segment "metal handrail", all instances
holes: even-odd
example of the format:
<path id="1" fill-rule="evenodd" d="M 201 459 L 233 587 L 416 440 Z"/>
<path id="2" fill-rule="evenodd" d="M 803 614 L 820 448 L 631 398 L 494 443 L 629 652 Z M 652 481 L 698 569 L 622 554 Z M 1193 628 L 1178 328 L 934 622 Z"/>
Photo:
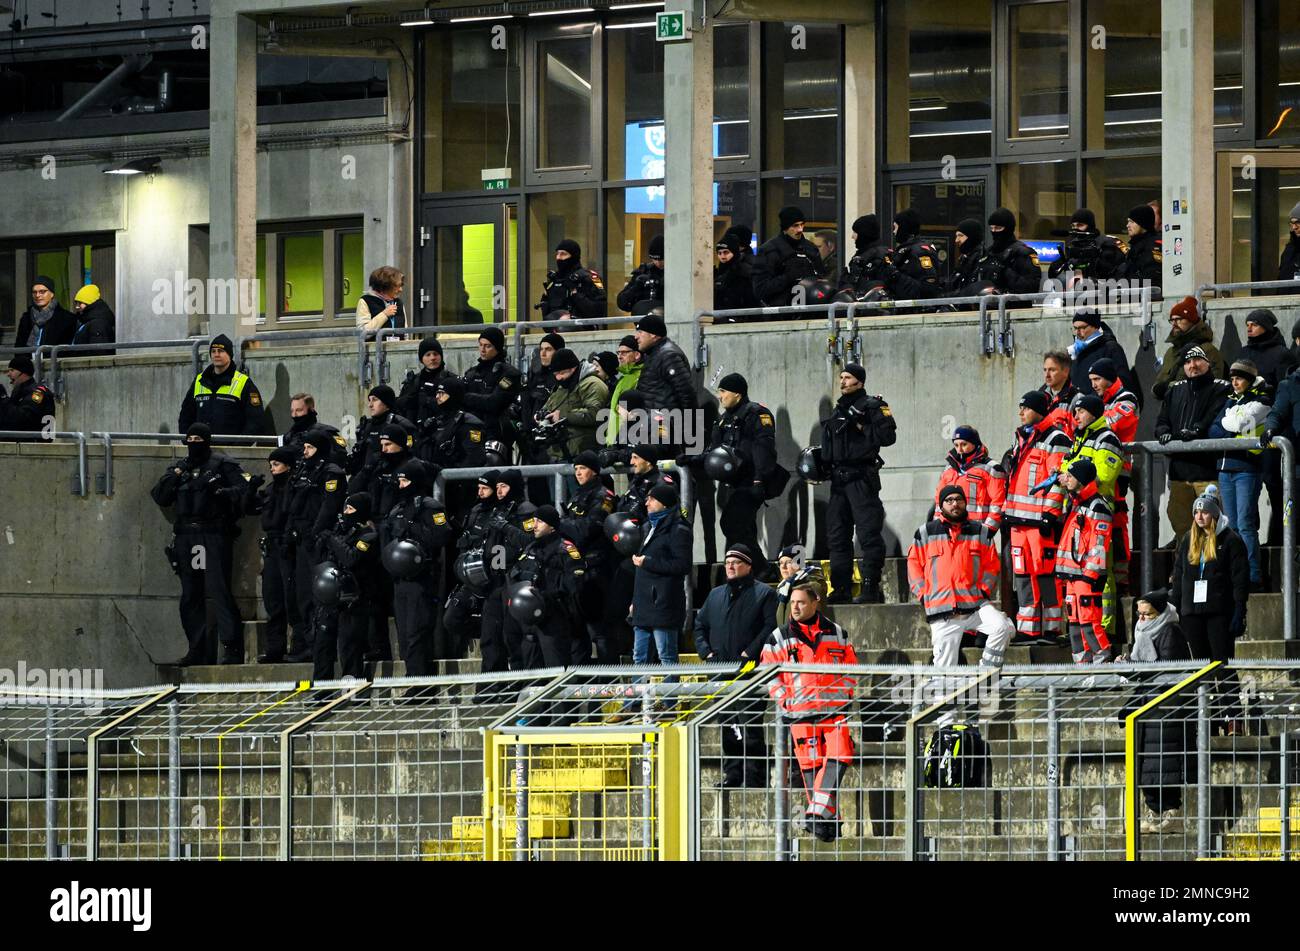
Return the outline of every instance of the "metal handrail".
<path id="1" fill-rule="evenodd" d="M 10 440 L 26 442 L 42 442 L 52 444 L 61 438 L 75 440 L 77 444 L 78 458 L 78 472 L 77 495 L 84 498 L 88 495 L 88 454 L 86 433 L 78 431 L 74 432 L 56 431 L 52 432 L 4 430 L 0 432 L 0 440 Z"/>
<path id="2" fill-rule="evenodd" d="M 630 323 L 635 324 L 639 317 L 629 315 L 621 317 L 587 318 L 570 318 L 546 320 L 518 321 L 510 322 L 516 328 L 515 347 L 515 364 L 523 371 L 525 345 L 524 336 L 527 331 L 536 329 L 549 330 L 569 329 L 572 333 L 587 330 L 604 330 L 613 325 Z"/>
<path id="3" fill-rule="evenodd" d="M 488 322 L 446 325 L 420 325 L 404 328 L 384 327 L 375 332 L 376 375 L 380 383 L 387 383 L 389 379 L 387 353 L 384 341 L 391 337 L 398 337 L 406 334 L 419 332 L 426 337 L 431 336 L 435 339 L 441 334 L 468 333 L 479 331 L 488 326 L 496 326 L 505 334 L 509 329 L 515 327 L 515 322 L 492 323 Z"/>
<path id="4" fill-rule="evenodd" d="M 1294 526 L 1290 515 L 1293 499 L 1293 482 L 1290 475 L 1295 470 L 1295 451 L 1291 441 L 1277 435 L 1267 447 L 1261 445 L 1260 440 L 1234 438 L 1197 440 L 1164 444 L 1154 441 L 1126 443 L 1124 449 L 1143 452 L 1145 457 L 1140 480 L 1139 500 L 1143 534 L 1140 566 L 1143 590 L 1151 590 L 1155 587 L 1154 572 L 1154 547 L 1158 521 L 1152 461 L 1153 454 L 1173 454 L 1193 452 L 1242 451 L 1277 448 L 1281 453 L 1282 479 L 1283 540 L 1282 553 L 1283 636 L 1287 641 L 1296 639 L 1295 620 L 1295 591 L 1296 575 Z"/>
<path id="5" fill-rule="evenodd" d="M 102 440 L 104 447 L 103 495 L 110 498 L 113 494 L 113 457 L 112 453 L 114 441 L 127 439 L 160 441 L 166 443 L 184 439 L 186 435 L 177 433 L 102 432 L 93 430 L 89 436 Z M 255 436 L 247 435 L 223 435 L 213 434 L 212 445 L 260 446 L 265 445 L 276 446 L 280 444 L 281 437 L 272 435 Z"/>
<path id="6" fill-rule="evenodd" d="M 1283 281 L 1277 280 L 1261 281 L 1210 283 L 1199 285 L 1193 295 L 1198 301 L 1208 292 L 1213 292 L 1217 299 L 1221 291 L 1251 290 L 1262 289 L 1295 288 L 1295 293 L 1300 293 L 1300 281 L 1293 280 Z"/>
<path id="7" fill-rule="evenodd" d="M 205 344 L 209 343 L 210 337 L 189 337 L 170 340 L 114 342 L 98 344 L 71 344 L 43 346 L 37 350 L 49 350 L 50 362 L 49 367 L 50 381 L 49 386 L 57 399 L 63 400 L 66 388 L 59 367 L 60 355 L 76 356 L 82 353 L 92 356 L 103 355 L 105 350 L 119 351 L 124 350 L 141 350 L 188 346 L 191 353 L 191 371 L 197 377 L 202 368 L 199 352 Z M 42 364 L 34 358 L 35 369 L 39 369 Z M 34 379 L 40 380 L 39 374 L 34 374 Z"/>

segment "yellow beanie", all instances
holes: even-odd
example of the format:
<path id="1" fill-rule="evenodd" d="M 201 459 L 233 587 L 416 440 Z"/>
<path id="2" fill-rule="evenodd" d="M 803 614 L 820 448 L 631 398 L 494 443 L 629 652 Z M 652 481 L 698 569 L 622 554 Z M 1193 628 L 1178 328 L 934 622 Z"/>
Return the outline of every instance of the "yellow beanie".
<path id="1" fill-rule="evenodd" d="M 89 284 L 82 287 L 75 295 L 74 301 L 88 305 L 93 303 L 101 299 L 101 292 L 97 285 L 93 284 Z"/>

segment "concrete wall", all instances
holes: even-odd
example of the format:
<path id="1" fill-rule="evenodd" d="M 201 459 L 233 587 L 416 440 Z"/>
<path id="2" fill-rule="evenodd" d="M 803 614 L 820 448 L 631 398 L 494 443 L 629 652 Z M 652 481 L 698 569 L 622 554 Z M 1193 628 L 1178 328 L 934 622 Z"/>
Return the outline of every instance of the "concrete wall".
<path id="1" fill-rule="evenodd" d="M 0 665 L 45 658 L 58 666 L 104 665 L 112 685 L 152 680 L 150 659 L 167 660 L 185 649 L 174 604 L 179 587 L 161 556 L 170 528 L 147 495 L 172 450 L 160 447 L 117 447 L 115 495 L 75 498 L 67 489 L 76 458 L 70 446 L 0 446 L 6 478 L 0 484 L 6 570 L 0 580 Z M 1011 444 L 1018 397 L 1041 382 L 1041 352 L 1068 343 L 1070 332 L 1065 316 L 1026 310 L 1014 314 L 1015 356 L 981 356 L 978 323 L 970 314 L 889 316 L 860 321 L 861 356 L 869 390 L 888 399 L 899 425 L 899 442 L 883 454 L 888 464 L 882 475 L 890 552 L 902 554 L 929 504 L 954 425 L 976 425 L 996 457 Z M 791 468 L 799 449 L 810 443 L 835 399 L 824 322 L 728 326 L 708 329 L 710 360 L 700 379 L 710 391 L 725 372 L 740 371 L 749 379 L 751 395 L 776 412 L 780 460 Z M 177 409 L 188 379 L 188 356 L 164 360 L 143 355 L 85 360 L 67 373 L 67 401 L 59 410 L 61 430 L 174 431 Z M 365 393 L 358 384 L 354 346 L 323 345 L 250 351 L 248 365 L 281 431 L 286 427 L 289 394 L 301 389 L 315 393 L 323 421 L 342 422 L 346 414 L 359 419 Z M 783 499 L 769 504 L 762 516 L 763 537 L 769 557 L 785 542 L 812 542 L 814 555 L 824 557 L 826 486 L 812 488 L 794 481 Z M 1230 356 L 1238 349 L 1244 314 L 1259 301 L 1224 302 L 1211 308 L 1217 338 Z M 1142 352 L 1134 319 L 1109 321 L 1148 386 L 1165 345 Z M 253 546 L 256 523 L 247 519 L 241 551 L 246 555 L 238 583 L 251 616 L 258 560 Z M 473 336 L 444 341 L 448 365 L 463 372 L 475 359 Z M 565 335 L 579 354 L 610 348 L 620 330 Z M 394 386 L 416 361 L 414 341 L 391 346 Z M 1282 327 L 1289 328 L 1300 310 L 1300 298 L 1275 306 Z M 1152 432 L 1159 405 L 1148 400 L 1140 434 Z M 266 451 L 237 453 L 261 472 Z M 91 476 L 103 470 L 98 448 L 91 457 Z M 709 553 L 700 530 L 696 558 Z M 699 521 L 707 524 L 712 513 L 706 505 Z"/>

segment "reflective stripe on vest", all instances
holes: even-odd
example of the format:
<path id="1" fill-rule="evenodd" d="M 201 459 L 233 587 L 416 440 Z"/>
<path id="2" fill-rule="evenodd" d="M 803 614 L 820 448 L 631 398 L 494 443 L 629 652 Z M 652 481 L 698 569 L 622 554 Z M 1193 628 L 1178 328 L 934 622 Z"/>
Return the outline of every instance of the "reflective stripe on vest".
<path id="1" fill-rule="evenodd" d="M 243 391 L 250 378 L 237 370 L 233 375 L 230 383 L 222 386 L 214 391 L 205 386 L 202 381 L 203 374 L 201 372 L 195 379 L 193 394 L 196 399 L 202 396 L 221 395 L 230 395 L 236 400 L 241 400 Z"/>

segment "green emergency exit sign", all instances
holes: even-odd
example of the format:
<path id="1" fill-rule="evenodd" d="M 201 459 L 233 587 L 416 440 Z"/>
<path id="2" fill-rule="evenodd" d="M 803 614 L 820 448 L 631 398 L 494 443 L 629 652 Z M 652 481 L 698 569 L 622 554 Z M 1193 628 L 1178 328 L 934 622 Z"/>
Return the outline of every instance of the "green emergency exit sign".
<path id="1" fill-rule="evenodd" d="M 686 11 L 668 11 L 656 13 L 656 32 L 657 40 L 661 42 L 672 42 L 690 39 L 690 30 L 686 17 Z"/>
<path id="2" fill-rule="evenodd" d="M 510 186 L 512 168 L 498 168 L 494 169 L 482 169 L 481 177 L 484 190 L 507 190 Z"/>

